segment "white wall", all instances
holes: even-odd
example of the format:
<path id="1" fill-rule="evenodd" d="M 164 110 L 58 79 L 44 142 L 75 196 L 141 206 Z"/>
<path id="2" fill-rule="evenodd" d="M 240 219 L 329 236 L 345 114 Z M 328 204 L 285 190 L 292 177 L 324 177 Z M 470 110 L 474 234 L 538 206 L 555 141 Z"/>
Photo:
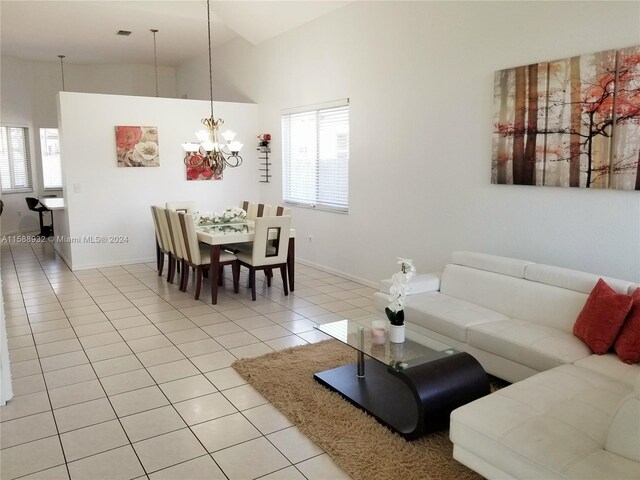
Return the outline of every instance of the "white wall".
<path id="1" fill-rule="evenodd" d="M 0 121 L 4 124 L 25 126 L 29 128 L 32 159 L 33 192 L 29 193 L 1 194 L 5 207 L 1 220 L 3 234 L 38 231 L 39 227 L 37 214 L 28 210 L 24 198 L 28 196 L 36 196 L 43 195 L 39 128 L 57 128 L 57 112 L 56 95 L 62 88 L 60 62 L 31 62 L 2 55 L 0 59 L 1 67 L 0 98 Z M 145 65 L 116 64 L 112 65 L 82 65 L 74 64 L 67 59 L 64 66 L 65 72 L 65 89 L 69 91 L 95 93 L 108 93 L 128 95 L 142 95 L 155 96 L 155 78 L 153 66 Z M 158 66 L 159 95 L 165 97 L 176 97 L 176 70 L 171 67 Z M 58 191 L 46 191 L 46 194 L 62 194 Z"/>
<path id="2" fill-rule="evenodd" d="M 75 269 L 132 263 L 155 260 L 155 237 L 150 210 L 151 205 L 163 205 L 168 201 L 195 201 L 201 211 L 216 211 L 238 204 L 247 197 L 256 197 L 254 173 L 249 166 L 257 162 L 256 149 L 248 148 L 241 151 L 245 164 L 238 168 L 225 170 L 223 181 L 187 181 L 181 144 L 187 140 L 196 141 L 194 132 L 202 128 L 199 120 L 209 116 L 209 102 L 204 101 L 60 92 L 59 97 L 60 121 L 65 196 L 67 204 L 68 234 L 75 238 L 87 236 L 128 236 L 128 242 L 123 244 L 71 244 L 67 258 Z M 156 168 L 119 168 L 116 163 L 115 130 L 116 125 L 135 125 L 156 126 L 158 130 L 160 155 L 160 166 Z M 217 103 L 215 105 L 215 116 L 225 119 L 225 126 L 237 132 L 237 137 L 242 143 L 255 136 L 256 128 L 257 106 L 252 104 Z"/>
<path id="3" fill-rule="evenodd" d="M 455 249 L 466 249 L 511 256 L 640 281 L 640 195 L 636 192 L 602 191 L 490 185 L 493 72 L 500 69 L 640 43 L 640 2 L 354 2 L 342 9 L 255 47 L 237 39 L 214 52 L 221 75 L 237 92 L 259 103 L 259 130 L 273 134 L 274 180 L 261 190 L 263 201 L 281 202 L 280 139 L 281 109 L 350 97 L 350 212 L 346 216 L 295 208 L 298 257 L 371 281 L 386 277 L 396 268 L 395 256 L 415 258 L 420 272 L 441 269 Z M 178 70 L 178 92 L 195 88 L 183 82 L 197 62 L 191 62 Z M 312 242 L 303 239 L 312 234 Z"/>

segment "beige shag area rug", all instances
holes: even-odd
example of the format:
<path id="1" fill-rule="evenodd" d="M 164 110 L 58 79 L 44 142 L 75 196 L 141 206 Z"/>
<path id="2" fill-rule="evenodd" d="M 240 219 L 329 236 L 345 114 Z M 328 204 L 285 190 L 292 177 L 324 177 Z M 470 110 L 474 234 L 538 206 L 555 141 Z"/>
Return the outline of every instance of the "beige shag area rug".
<path id="1" fill-rule="evenodd" d="M 232 367 L 268 399 L 302 431 L 328 453 L 353 479 L 360 480 L 386 479 L 421 480 L 481 479 L 481 477 L 452 458 L 452 447 L 447 431 L 432 434 L 417 440 L 409 442 L 380 424 L 372 417 L 353 406 L 336 393 L 323 387 L 312 378 L 314 373 L 337 367 L 355 361 L 355 351 L 336 340 L 327 340 L 319 343 L 286 349 L 256 358 L 237 360 Z"/>

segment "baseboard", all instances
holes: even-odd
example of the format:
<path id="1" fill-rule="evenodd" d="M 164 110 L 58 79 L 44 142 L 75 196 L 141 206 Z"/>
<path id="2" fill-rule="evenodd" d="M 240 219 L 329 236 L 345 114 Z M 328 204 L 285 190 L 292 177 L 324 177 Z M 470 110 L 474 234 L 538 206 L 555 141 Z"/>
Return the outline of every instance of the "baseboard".
<path id="1" fill-rule="evenodd" d="M 127 260 L 123 260 L 111 262 L 106 262 L 97 264 L 85 265 L 78 265 L 74 264 L 70 267 L 72 271 L 79 271 L 83 270 L 104 268 L 116 266 L 128 265 L 146 263 L 156 263 L 157 259 L 154 257 L 147 257 L 147 258 Z"/>
<path id="2" fill-rule="evenodd" d="M 374 282 L 345 272 L 326 266 L 322 265 L 297 257 L 295 261 L 304 265 L 312 267 L 325 272 L 333 274 L 364 285 L 378 290 L 379 286 L 379 282 Z"/>
<path id="3" fill-rule="evenodd" d="M 67 266 L 70 270 L 73 270 L 72 265 L 72 263 L 64 254 L 59 248 L 56 248 L 56 243 L 54 242 L 49 242 L 52 246 L 57 254 L 61 257 L 63 261 Z"/>
<path id="4" fill-rule="evenodd" d="M 39 235 L 40 230 L 31 230 L 27 231 L 20 231 L 6 232 L 2 232 L 2 236 L 19 236 L 17 235 L 34 236 Z"/>

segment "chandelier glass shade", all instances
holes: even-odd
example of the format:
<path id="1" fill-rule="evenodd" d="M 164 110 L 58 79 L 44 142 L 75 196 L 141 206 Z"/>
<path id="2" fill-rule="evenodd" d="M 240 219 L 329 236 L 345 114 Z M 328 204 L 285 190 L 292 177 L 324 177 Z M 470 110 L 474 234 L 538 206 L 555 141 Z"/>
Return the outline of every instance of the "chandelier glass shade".
<path id="1" fill-rule="evenodd" d="M 207 15 L 209 62 L 210 110 L 210 117 L 202 119 L 202 124 L 207 128 L 194 133 L 199 143 L 189 142 L 181 144 L 185 152 L 184 162 L 187 167 L 203 167 L 211 169 L 214 175 L 220 176 L 226 167 L 236 168 L 242 164 L 242 157 L 238 154 L 244 145 L 234 139 L 236 135 L 233 131 L 229 130 L 220 133 L 219 129 L 224 123 L 223 119 L 214 117 L 212 69 L 211 26 L 209 0 L 207 0 Z M 219 141 L 221 136 L 224 141 Z"/>

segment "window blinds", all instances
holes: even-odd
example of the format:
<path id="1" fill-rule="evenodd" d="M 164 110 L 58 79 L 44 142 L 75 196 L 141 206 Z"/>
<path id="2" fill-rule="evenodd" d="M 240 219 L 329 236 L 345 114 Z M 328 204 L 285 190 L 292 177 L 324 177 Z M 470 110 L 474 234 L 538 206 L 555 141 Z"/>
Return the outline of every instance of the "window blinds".
<path id="1" fill-rule="evenodd" d="M 28 135 L 28 129 L 25 127 L 0 127 L 0 178 L 3 192 L 27 190 L 31 190 L 30 163 L 30 157 Z"/>
<path id="2" fill-rule="evenodd" d="M 348 212 L 349 123 L 349 111 L 348 100 L 321 107 L 308 107 L 304 109 L 298 109 L 284 113 L 282 117 L 283 159 L 283 201 L 288 203 Z"/>

